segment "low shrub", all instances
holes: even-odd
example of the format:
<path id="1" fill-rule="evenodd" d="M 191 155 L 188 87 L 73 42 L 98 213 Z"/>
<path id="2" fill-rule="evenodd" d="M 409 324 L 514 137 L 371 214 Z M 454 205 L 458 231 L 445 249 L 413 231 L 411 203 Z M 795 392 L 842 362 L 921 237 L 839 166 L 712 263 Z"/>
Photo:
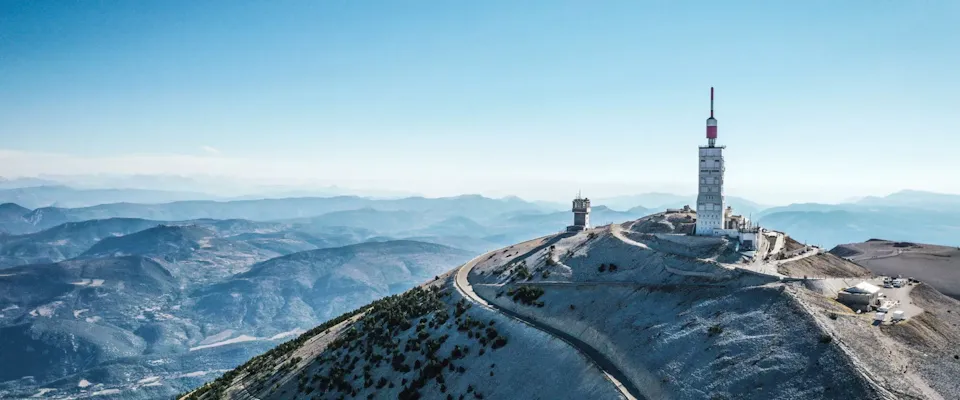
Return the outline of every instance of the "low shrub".
<path id="1" fill-rule="evenodd" d="M 717 335 L 721 334 L 723 332 L 723 328 L 718 324 L 711 326 L 708 329 L 708 333 L 710 336 Z"/>
<path id="2" fill-rule="evenodd" d="M 528 305 L 533 305 L 542 306 L 542 302 L 538 302 L 537 299 L 543 295 L 544 291 L 541 287 L 524 285 L 508 291 L 506 295 L 510 296 L 516 302 Z"/>

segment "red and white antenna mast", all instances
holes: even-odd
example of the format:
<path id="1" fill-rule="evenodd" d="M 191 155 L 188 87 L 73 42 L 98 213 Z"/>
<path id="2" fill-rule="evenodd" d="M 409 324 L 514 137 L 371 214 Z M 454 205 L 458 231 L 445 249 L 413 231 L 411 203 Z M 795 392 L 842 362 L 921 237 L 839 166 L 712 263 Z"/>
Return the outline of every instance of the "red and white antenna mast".
<path id="1" fill-rule="evenodd" d="M 706 124 L 707 125 L 706 136 L 708 139 L 708 147 L 715 147 L 715 143 L 717 136 L 717 121 L 714 117 L 714 89 L 715 88 L 711 87 L 710 92 L 710 117 L 707 119 Z"/>

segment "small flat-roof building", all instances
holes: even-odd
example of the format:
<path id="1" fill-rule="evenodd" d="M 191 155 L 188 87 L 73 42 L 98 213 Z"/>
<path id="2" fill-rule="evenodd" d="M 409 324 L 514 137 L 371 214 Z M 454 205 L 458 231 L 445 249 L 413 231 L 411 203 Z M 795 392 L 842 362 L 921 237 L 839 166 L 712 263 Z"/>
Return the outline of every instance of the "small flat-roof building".
<path id="1" fill-rule="evenodd" d="M 579 192 L 577 196 L 572 203 L 572 211 L 574 215 L 574 220 L 573 225 L 567 227 L 567 232 L 576 232 L 583 231 L 590 228 L 589 217 L 591 206 L 589 198 L 582 198 Z"/>
<path id="2" fill-rule="evenodd" d="M 862 282 L 854 286 L 849 287 L 839 292 L 837 300 L 841 303 L 846 305 L 852 309 L 857 310 L 867 311 L 871 305 L 875 305 L 881 288 L 866 282 Z"/>
<path id="3" fill-rule="evenodd" d="M 875 324 L 879 324 L 883 322 L 886 318 L 886 313 L 882 312 L 877 312 L 875 315 L 874 322 Z"/>
<path id="4" fill-rule="evenodd" d="M 894 321 L 901 321 L 905 319 L 904 311 L 900 310 L 898 310 L 893 312 L 892 319 Z"/>

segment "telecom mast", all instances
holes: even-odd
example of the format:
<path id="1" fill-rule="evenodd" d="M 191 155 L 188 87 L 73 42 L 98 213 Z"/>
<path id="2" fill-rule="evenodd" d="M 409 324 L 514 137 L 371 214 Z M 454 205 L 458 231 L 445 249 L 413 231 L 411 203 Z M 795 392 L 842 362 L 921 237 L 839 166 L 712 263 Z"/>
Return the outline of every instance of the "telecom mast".
<path id="1" fill-rule="evenodd" d="M 698 188 L 696 234 L 709 236 L 723 234 L 723 230 L 727 228 L 727 216 L 725 210 L 725 202 L 723 184 L 725 168 L 723 154 L 723 146 L 716 146 L 717 130 L 717 121 L 714 117 L 714 90 L 711 86 L 710 97 L 710 116 L 706 122 L 706 136 L 708 140 L 708 145 L 699 147 L 699 183 Z"/>
<path id="2" fill-rule="evenodd" d="M 717 121 L 714 117 L 714 89 L 715 88 L 711 87 L 710 92 L 710 116 L 706 122 L 706 136 L 708 139 L 708 147 L 715 147 L 715 143 L 717 136 Z"/>

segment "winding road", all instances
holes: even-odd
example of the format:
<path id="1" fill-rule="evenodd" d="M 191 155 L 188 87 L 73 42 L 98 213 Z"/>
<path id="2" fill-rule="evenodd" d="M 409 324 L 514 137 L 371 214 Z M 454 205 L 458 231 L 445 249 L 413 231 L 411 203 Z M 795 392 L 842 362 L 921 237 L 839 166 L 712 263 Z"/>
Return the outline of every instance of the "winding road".
<path id="1" fill-rule="evenodd" d="M 455 288 L 468 300 L 480 306 L 502 314 L 512 319 L 549 334 L 571 346 L 599 369 L 610 382 L 614 385 L 624 398 L 631 400 L 645 399 L 619 368 L 600 352 L 581 340 L 567 333 L 537 321 L 532 317 L 523 315 L 500 307 L 485 300 L 474 291 L 468 279 L 469 273 L 479 260 L 496 252 L 494 251 L 477 257 L 469 261 L 457 270 L 455 278 Z"/>

